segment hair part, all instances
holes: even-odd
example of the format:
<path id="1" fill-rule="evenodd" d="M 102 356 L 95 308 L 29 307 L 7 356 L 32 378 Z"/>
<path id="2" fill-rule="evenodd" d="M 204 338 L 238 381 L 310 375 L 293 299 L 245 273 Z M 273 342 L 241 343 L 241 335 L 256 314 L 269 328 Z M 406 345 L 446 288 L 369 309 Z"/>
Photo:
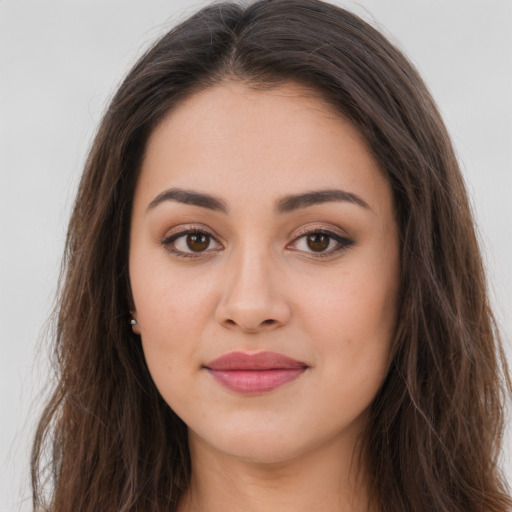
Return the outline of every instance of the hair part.
<path id="1" fill-rule="evenodd" d="M 121 511 L 176 510 L 191 473 L 186 426 L 161 398 L 149 374 L 139 340 L 129 329 L 131 299 L 128 271 L 129 228 L 133 195 L 147 140 L 164 116 L 192 94 L 228 80 L 240 81 L 250 87 L 265 89 L 292 82 L 306 86 L 360 131 L 392 187 L 401 246 L 401 272 L 399 318 L 389 373 L 371 407 L 361 453 L 374 506 L 398 512 L 441 511 L 448 512 L 507 511 L 512 504 L 497 464 L 503 430 L 505 398 L 511 387 L 504 356 L 488 300 L 484 272 L 464 184 L 445 126 L 421 78 L 405 57 L 377 31 L 352 13 L 318 0 L 261 0 L 244 7 L 234 3 L 221 3 L 206 7 L 167 33 L 140 59 L 123 82 L 105 114 L 86 163 L 68 230 L 55 338 L 55 362 L 60 380 L 38 426 L 32 457 L 33 509 L 57 512 L 111 510 Z M 48 448 L 50 464 L 41 468 Z M 43 499 L 47 485 L 50 490 L 47 502 Z"/>

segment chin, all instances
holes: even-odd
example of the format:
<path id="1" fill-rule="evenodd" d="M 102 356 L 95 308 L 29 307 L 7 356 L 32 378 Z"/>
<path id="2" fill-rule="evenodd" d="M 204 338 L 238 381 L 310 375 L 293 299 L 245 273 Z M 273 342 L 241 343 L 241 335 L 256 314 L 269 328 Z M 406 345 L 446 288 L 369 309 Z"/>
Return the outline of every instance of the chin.
<path id="1" fill-rule="evenodd" d="M 324 446 L 331 446 L 344 438 L 343 434 L 336 430 L 330 431 L 309 430 L 304 428 L 291 429 L 281 425 L 274 425 L 275 429 L 271 428 L 267 425 L 262 425 L 257 429 L 253 423 L 250 428 L 244 428 L 240 425 L 220 432 L 208 432 L 203 438 L 197 433 L 190 433 L 189 442 L 208 451 L 212 450 L 227 457 L 237 459 L 242 462 L 258 465 L 268 465 L 284 463 L 303 457 L 320 449 Z"/>
<path id="2" fill-rule="evenodd" d="M 248 438 L 228 442 L 226 446 L 217 446 L 226 456 L 237 459 L 243 462 L 258 465 L 273 465 L 288 462 L 309 451 L 311 447 L 289 443 L 284 443 L 278 439 L 273 439 L 266 436 L 261 438 L 256 435 L 254 439 Z"/>

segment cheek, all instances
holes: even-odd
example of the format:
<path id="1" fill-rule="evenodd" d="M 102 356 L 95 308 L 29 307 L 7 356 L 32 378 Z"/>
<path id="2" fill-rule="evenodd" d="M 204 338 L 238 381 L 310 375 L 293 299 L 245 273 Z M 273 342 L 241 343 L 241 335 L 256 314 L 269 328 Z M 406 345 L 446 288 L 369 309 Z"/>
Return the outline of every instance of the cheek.
<path id="1" fill-rule="evenodd" d="M 153 357 L 153 352 L 158 352 L 157 357 L 165 356 L 166 359 L 179 357 L 183 357 L 183 351 L 189 352 L 193 350 L 200 333 L 204 328 L 208 316 L 203 297 L 192 291 L 180 291 L 176 284 L 163 288 L 161 282 L 150 289 L 146 289 L 138 296 L 134 294 L 136 302 L 138 319 L 140 325 L 142 342 L 149 358 Z"/>
<path id="2" fill-rule="evenodd" d="M 320 385 L 325 393 L 325 400 L 317 403 L 320 410 L 319 417 L 329 417 L 334 429 L 342 425 L 348 425 L 361 416 L 370 405 L 381 387 L 389 368 L 391 345 L 395 329 L 394 310 L 384 298 L 388 295 L 380 290 L 368 291 L 363 294 L 347 285 L 342 291 L 330 293 L 331 302 L 325 300 L 323 309 L 317 309 L 314 315 L 309 316 L 310 323 L 308 327 L 317 336 L 311 336 L 318 352 L 318 369 L 324 381 Z"/>
<path id="3" fill-rule="evenodd" d="M 333 274 L 328 286 L 319 289 L 311 286 L 301 314 L 304 329 L 308 332 L 318 351 L 321 362 L 329 376 L 329 380 L 340 389 L 349 389 L 357 394 L 361 392 L 375 393 L 386 374 L 389 362 L 390 350 L 396 327 L 399 273 L 397 260 L 393 251 L 385 261 L 365 261 L 352 265 L 350 272 Z"/>
<path id="4" fill-rule="evenodd" d="M 130 265 L 131 283 L 137 317 L 142 331 L 163 335 L 168 331 L 185 333 L 194 331 L 204 320 L 208 313 L 206 305 L 212 301 L 212 282 L 204 275 L 196 275 L 189 269 L 183 269 L 178 266 L 171 267 L 168 254 L 161 250 L 155 256 L 154 252 L 134 254 Z"/>
<path id="5" fill-rule="evenodd" d="M 348 345 L 364 345 L 368 343 L 377 343 L 381 340 L 386 340 L 393 335 L 396 321 L 397 299 L 397 292 L 395 283 L 383 283 L 376 280 L 365 282 L 353 274 L 338 282 L 333 281 L 323 290 L 307 293 L 307 299 L 302 306 L 307 314 L 302 314 L 301 318 L 309 325 L 308 330 L 317 333 L 319 339 L 331 340 L 335 347 L 340 347 L 338 340 L 343 340 Z"/>
<path id="6" fill-rule="evenodd" d="M 201 352 L 206 333 L 213 317 L 214 307 L 218 293 L 218 284 L 198 269 L 182 269 L 170 268 L 166 253 L 160 258 L 153 257 L 151 266 L 144 263 L 150 260 L 142 254 L 134 254 L 131 263 L 131 283 L 136 312 L 141 332 L 141 340 L 147 365 L 155 384 L 166 401 L 172 404 L 176 399 L 176 390 L 182 389 L 184 379 L 198 370 L 203 362 Z"/>
<path id="7" fill-rule="evenodd" d="M 155 385 L 166 402 L 174 408 L 175 403 L 183 393 L 184 381 L 191 372 L 197 371 L 200 365 L 200 361 L 197 351 L 197 340 L 202 327 L 203 323 L 198 317 L 198 309 L 187 300 L 187 294 L 177 294 L 174 288 L 170 291 L 165 290 L 153 295 L 149 293 L 140 296 L 137 312 L 141 329 L 141 341 L 147 366 Z M 192 293 L 190 299 L 196 301 L 197 297 L 192 297 Z M 153 291 L 161 288 L 154 286 Z"/>

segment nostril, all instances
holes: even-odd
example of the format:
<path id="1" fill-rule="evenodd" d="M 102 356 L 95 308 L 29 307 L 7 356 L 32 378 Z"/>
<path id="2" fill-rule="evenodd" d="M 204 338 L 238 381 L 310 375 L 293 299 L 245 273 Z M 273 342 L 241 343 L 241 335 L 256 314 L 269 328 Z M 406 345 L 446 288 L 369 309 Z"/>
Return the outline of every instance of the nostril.
<path id="1" fill-rule="evenodd" d="M 265 327 L 273 326 L 279 323 L 274 319 L 267 319 L 262 321 L 258 324 L 251 325 L 242 323 L 239 323 L 235 320 L 228 318 L 224 320 L 224 326 L 235 327 L 240 327 L 245 330 L 251 331 L 255 331 Z"/>

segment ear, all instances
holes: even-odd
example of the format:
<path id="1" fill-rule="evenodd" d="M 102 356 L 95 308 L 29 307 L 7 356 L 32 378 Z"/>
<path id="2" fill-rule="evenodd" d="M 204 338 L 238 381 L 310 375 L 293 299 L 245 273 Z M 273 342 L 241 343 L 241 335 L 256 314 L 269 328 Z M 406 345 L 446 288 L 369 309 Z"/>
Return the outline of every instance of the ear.
<path id="1" fill-rule="evenodd" d="M 134 302 L 131 287 L 131 285 L 128 273 L 126 273 L 125 276 L 126 280 L 125 285 L 126 283 L 127 299 L 130 310 L 131 318 L 130 323 L 131 321 L 132 330 L 134 334 L 139 335 L 141 334 Z"/>
<path id="2" fill-rule="evenodd" d="M 139 335 L 141 334 L 140 327 L 138 323 L 138 321 L 137 314 L 135 310 L 132 310 L 130 311 L 132 319 L 131 320 L 132 332 L 133 330 L 134 334 Z"/>

